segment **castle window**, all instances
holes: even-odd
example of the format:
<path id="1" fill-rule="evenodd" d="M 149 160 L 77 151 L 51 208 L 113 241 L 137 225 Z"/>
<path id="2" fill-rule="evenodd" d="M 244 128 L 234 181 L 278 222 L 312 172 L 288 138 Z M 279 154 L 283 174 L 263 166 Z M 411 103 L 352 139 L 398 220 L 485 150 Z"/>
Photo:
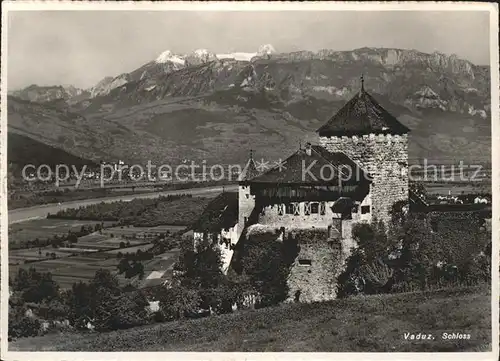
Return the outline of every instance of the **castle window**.
<path id="1" fill-rule="evenodd" d="M 319 212 L 319 204 L 315 202 L 316 203 L 311 203 L 311 214 L 318 214 Z"/>
<path id="2" fill-rule="evenodd" d="M 370 206 L 361 206 L 361 214 L 365 214 L 370 213 Z"/>
<path id="3" fill-rule="evenodd" d="M 249 198 L 249 194 L 247 194 L 245 195 L 247 199 Z"/>
<path id="4" fill-rule="evenodd" d="M 320 215 L 325 215 L 325 208 L 326 210 L 325 202 L 321 202 L 320 205 L 320 211 L 319 209 Z"/>
<path id="5" fill-rule="evenodd" d="M 279 204 L 278 207 L 278 215 L 283 215 L 284 213 L 284 206 L 283 204 Z"/>
<path id="6" fill-rule="evenodd" d="M 305 202 L 304 205 L 304 214 L 306 215 L 310 215 L 311 213 L 311 203 L 307 202 Z"/>
<path id="7" fill-rule="evenodd" d="M 285 206 L 285 210 L 286 214 L 294 214 L 294 208 L 292 203 L 287 203 Z"/>
<path id="8" fill-rule="evenodd" d="M 310 259 L 299 259 L 299 265 L 302 266 L 311 266 L 312 262 Z"/>
<path id="9" fill-rule="evenodd" d="M 299 203 L 292 203 L 293 207 L 293 215 L 297 216 L 300 215 L 300 207 Z"/>

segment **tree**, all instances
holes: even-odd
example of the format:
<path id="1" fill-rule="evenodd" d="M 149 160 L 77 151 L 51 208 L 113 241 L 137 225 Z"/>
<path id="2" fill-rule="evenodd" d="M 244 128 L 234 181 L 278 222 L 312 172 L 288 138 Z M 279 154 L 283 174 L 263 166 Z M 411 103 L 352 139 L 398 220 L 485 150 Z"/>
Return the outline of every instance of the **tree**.
<path id="1" fill-rule="evenodd" d="M 394 273 L 389 264 L 391 255 L 399 250 L 399 237 L 401 232 L 387 232 L 384 222 L 374 219 L 370 224 L 364 223 L 359 223 L 352 226 L 352 235 L 358 246 L 347 259 L 345 270 L 338 276 L 337 291 L 337 297 L 344 297 L 359 293 L 370 293 L 389 292 L 394 281 L 393 277 Z"/>
<path id="2" fill-rule="evenodd" d="M 67 238 L 70 243 L 77 243 L 78 239 L 78 236 L 76 234 L 72 233 L 68 235 L 68 238 Z"/>
<path id="3" fill-rule="evenodd" d="M 13 307 L 9 305 L 8 326 L 8 334 L 9 338 L 30 337 L 38 335 L 40 331 L 41 325 L 39 320 L 34 318 L 25 316 L 26 307 Z"/>
<path id="4" fill-rule="evenodd" d="M 403 225 L 400 232 L 402 244 L 401 251 L 401 255 L 398 261 L 398 269 L 396 275 L 397 281 L 415 283 L 421 290 L 426 289 L 434 266 L 442 259 L 442 248 L 435 242 L 431 232 L 426 223 L 425 220 L 416 215 L 411 215 Z"/>
<path id="5" fill-rule="evenodd" d="M 88 288 L 85 290 L 84 297 L 88 297 L 86 309 L 84 308 L 90 315 L 96 329 L 101 330 L 116 329 L 116 319 L 123 310 L 118 307 L 123 300 L 123 296 L 117 278 L 107 270 L 101 270 L 103 269 L 97 271 L 94 277 L 89 284 Z"/>
<path id="6" fill-rule="evenodd" d="M 160 304 L 160 308 L 164 316 L 168 320 L 175 320 L 197 312 L 201 303 L 201 299 L 197 291 L 181 286 L 175 286 L 171 288 L 161 288 L 158 297 Z"/>
<path id="7" fill-rule="evenodd" d="M 121 274 L 128 271 L 131 267 L 127 258 L 121 258 L 121 259 L 117 266 L 119 273 L 120 274 Z"/>
<path id="8" fill-rule="evenodd" d="M 90 286 L 86 283 L 81 282 L 73 284 L 72 289 L 69 293 L 68 298 L 69 313 L 68 317 L 71 324 L 78 329 L 85 329 L 88 321 L 93 318 L 93 312 L 91 306 L 91 293 Z"/>
<path id="9" fill-rule="evenodd" d="M 179 265 L 183 272 L 182 283 L 186 286 L 193 288 L 210 288 L 217 287 L 223 276 L 222 267 L 221 253 L 219 248 L 211 243 L 207 240 L 203 240 L 198 243 L 195 250 L 184 246 L 179 257 Z"/>
<path id="10" fill-rule="evenodd" d="M 18 274 L 14 282 L 13 290 L 21 292 L 24 302 L 30 302 L 39 303 L 45 300 L 51 300 L 58 297 L 59 291 L 59 287 L 56 282 L 52 280 L 52 275 L 49 273 L 38 273 L 35 268 L 30 268 L 28 272 L 22 269 L 18 270 Z"/>
<path id="11" fill-rule="evenodd" d="M 245 245 L 238 268 L 241 267 L 240 272 L 248 281 L 249 286 L 260 294 L 261 300 L 260 306 L 266 306 L 276 304 L 285 300 L 288 296 L 288 290 L 287 278 L 289 274 L 291 265 L 298 254 L 299 250 L 297 243 L 295 239 L 287 239 L 285 242 L 275 241 L 267 239 L 250 239 Z"/>
<path id="12" fill-rule="evenodd" d="M 394 270 L 385 263 L 379 259 L 368 264 L 361 265 L 361 274 L 367 285 L 369 285 L 366 293 L 384 293 L 389 292 L 392 286 L 394 280 L 393 278 Z"/>
<path id="13" fill-rule="evenodd" d="M 245 287 L 245 283 L 233 282 L 225 279 L 215 288 L 200 290 L 201 306 L 206 309 L 210 307 L 216 314 L 232 313 L 232 306 L 236 303 L 242 303 L 243 293 Z"/>
<path id="14" fill-rule="evenodd" d="M 344 271 L 339 274 L 337 281 L 337 297 L 341 298 L 346 297 L 352 295 L 356 295 L 364 290 L 364 281 L 361 273 L 361 269 L 362 265 L 366 263 L 364 256 L 359 249 L 354 249 L 351 254 L 346 261 L 346 265 Z"/>

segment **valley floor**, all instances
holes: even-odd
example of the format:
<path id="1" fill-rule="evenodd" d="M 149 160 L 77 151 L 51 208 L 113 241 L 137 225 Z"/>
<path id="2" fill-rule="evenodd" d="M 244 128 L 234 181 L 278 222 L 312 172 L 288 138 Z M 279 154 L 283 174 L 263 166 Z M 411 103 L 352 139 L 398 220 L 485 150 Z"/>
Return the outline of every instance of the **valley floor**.
<path id="1" fill-rule="evenodd" d="M 20 339 L 9 344 L 9 351 L 194 351 L 261 352 L 270 351 L 313 352 L 416 352 L 491 351 L 491 293 L 485 288 L 461 289 L 387 295 L 363 296 L 312 304 L 288 304 L 257 310 L 248 310 L 226 315 L 157 324 L 101 334 L 68 333 L 48 335 L 41 337 Z M 470 340 L 442 340 L 444 332 L 470 334 Z M 419 334 L 433 334 L 435 340 L 405 340 L 405 333 Z"/>

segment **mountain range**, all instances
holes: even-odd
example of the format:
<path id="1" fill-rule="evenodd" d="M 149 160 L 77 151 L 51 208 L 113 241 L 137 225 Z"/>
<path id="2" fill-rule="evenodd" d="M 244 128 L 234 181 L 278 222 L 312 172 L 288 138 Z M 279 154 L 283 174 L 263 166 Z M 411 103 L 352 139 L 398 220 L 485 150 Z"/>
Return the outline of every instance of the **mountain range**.
<path id="1" fill-rule="evenodd" d="M 106 77 L 89 89 L 60 86 L 32 86 L 8 93 L 8 131 L 91 161 L 123 159 L 131 163 L 145 163 L 149 160 L 156 164 L 176 164 L 187 159 L 215 163 L 244 163 L 250 149 L 254 149 L 257 157 L 273 161 L 286 157 L 298 147 L 300 142 L 316 139 L 314 131 L 331 117 L 360 87 L 360 77 L 363 73 L 365 88 L 390 112 L 412 130 L 409 149 L 411 162 L 421 162 L 425 157 L 431 162 L 443 163 L 458 162 L 489 163 L 491 156 L 491 130 L 490 73 L 488 66 L 478 66 L 466 60 L 436 52 L 428 54 L 413 50 L 378 48 L 363 48 L 350 51 L 321 50 L 317 52 L 303 51 L 279 54 L 269 43 L 254 52 L 217 54 L 202 48 L 186 55 L 166 50 L 144 65 L 127 73 Z"/>

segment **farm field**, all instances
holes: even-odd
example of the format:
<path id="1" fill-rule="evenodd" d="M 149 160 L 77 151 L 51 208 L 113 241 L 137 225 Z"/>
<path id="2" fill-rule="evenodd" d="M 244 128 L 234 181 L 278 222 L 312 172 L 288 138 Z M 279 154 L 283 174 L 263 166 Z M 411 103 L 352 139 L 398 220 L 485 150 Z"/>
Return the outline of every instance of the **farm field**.
<path id="1" fill-rule="evenodd" d="M 78 247 L 90 247 L 98 249 L 108 250 L 118 248 L 120 247 L 120 243 L 127 243 L 129 247 L 139 245 L 148 242 L 142 239 L 133 239 L 135 238 L 126 239 L 121 234 L 110 232 L 106 232 L 104 229 L 102 233 L 103 234 L 95 233 L 82 237 L 80 237 L 77 243 Z M 132 238 L 133 234 L 133 233 L 129 234 Z"/>
<path id="2" fill-rule="evenodd" d="M 423 182 L 428 194 L 444 195 L 448 195 L 450 191 L 452 196 L 458 196 L 464 194 L 491 193 L 492 189 L 491 182 Z"/>
<path id="3" fill-rule="evenodd" d="M 72 248 L 59 250 L 59 254 L 62 258 L 48 259 L 39 262 L 14 264 L 12 262 L 9 267 L 9 273 L 14 276 L 20 268 L 28 269 L 33 266 L 38 272 L 49 272 L 53 275 L 53 279 L 59 284 L 61 288 L 70 288 L 76 282 L 82 281 L 86 282 L 93 278 L 97 270 L 102 269 L 106 269 L 114 273 L 119 260 L 116 256 L 117 252 L 128 253 L 126 252 L 134 253 L 139 249 L 144 251 L 152 247 L 150 243 L 139 246 L 135 246 L 118 249 L 88 253 L 83 251 L 83 248 Z"/>
<path id="4" fill-rule="evenodd" d="M 134 238 L 138 234 L 150 230 L 152 234 L 160 234 L 168 231 L 172 232 L 185 228 L 177 226 L 141 227 L 132 227 L 115 227 L 91 234 L 79 237 L 77 242 L 68 247 L 53 248 L 52 246 L 37 248 L 9 250 L 9 273 L 14 276 L 20 268 L 28 269 L 34 266 L 38 271 L 52 273 L 53 279 L 59 283 L 62 288 L 69 288 L 74 283 L 80 281 L 89 281 L 94 275 L 97 270 L 102 268 L 115 272 L 118 262 L 117 253 L 135 253 L 139 250 L 146 251 L 153 245 L 143 238 Z M 45 220 L 37 220 L 15 225 L 19 233 L 41 228 L 40 235 L 44 232 L 51 234 L 67 233 L 69 227 L 79 230 L 82 225 L 89 224 L 89 222 L 65 220 L 47 219 Z M 154 270 L 148 266 L 147 273 Z M 119 247 L 125 243 L 126 247 Z M 174 260 L 169 262 L 173 264 Z"/>
<path id="5" fill-rule="evenodd" d="M 450 352 L 462 351 L 469 352 L 491 351 L 491 294 L 486 286 L 462 289 L 352 297 L 345 299 L 307 304 L 293 303 L 254 310 L 239 311 L 235 313 L 198 319 L 169 322 L 98 334 L 55 334 L 38 337 L 21 339 L 9 344 L 10 351 L 135 351 L 246 352 Z M 406 340 L 403 333 L 419 331 L 434 335 L 435 340 Z M 471 337 L 467 340 L 441 338 L 444 332 L 470 333 Z"/>
<path id="6" fill-rule="evenodd" d="M 185 230 L 187 228 L 186 226 L 172 225 L 160 225 L 162 226 L 142 227 L 126 226 L 122 226 L 106 228 L 102 233 L 108 235 L 112 234 L 115 236 L 129 238 L 127 237 L 132 237 L 135 235 L 147 234 L 152 235 L 159 235 L 166 232 L 172 233 Z"/>
<path id="7" fill-rule="evenodd" d="M 55 249 L 51 247 L 44 247 L 39 249 L 38 248 L 24 249 L 15 250 L 9 251 L 9 264 L 13 264 L 24 263 L 25 260 L 30 261 L 34 261 L 45 260 L 53 258 L 52 254 L 54 254 L 56 258 L 65 257 L 69 254 L 59 249 Z M 46 254 L 49 253 L 49 255 Z"/>
<path id="8" fill-rule="evenodd" d="M 70 230 L 75 232 L 80 230 L 81 226 L 95 225 L 102 222 L 90 221 L 71 220 L 51 219 L 40 219 L 38 220 L 33 220 L 20 223 L 16 223 L 9 225 L 9 245 L 17 244 L 21 244 L 27 241 L 32 241 L 37 238 L 40 240 L 44 240 L 52 237 L 56 235 L 60 235 L 67 234 Z M 105 227 L 110 225 L 114 222 L 103 222 Z"/>
<path id="9" fill-rule="evenodd" d="M 139 250 L 142 252 L 144 252 L 151 248 L 153 245 L 149 243 L 142 245 L 124 248 L 116 249 L 104 252 L 107 254 L 115 255 L 119 253 L 125 254 L 126 253 L 135 253 Z"/>
<path id="10" fill-rule="evenodd" d="M 126 279 L 122 274 L 118 277 L 121 284 L 124 285 L 130 283 L 139 288 L 144 288 L 159 285 L 172 278 L 172 269 L 176 261 L 177 261 L 180 250 L 176 249 L 171 250 L 156 256 L 153 259 L 143 262 L 144 268 L 144 278 L 140 281 L 137 276 L 131 279 Z"/>

